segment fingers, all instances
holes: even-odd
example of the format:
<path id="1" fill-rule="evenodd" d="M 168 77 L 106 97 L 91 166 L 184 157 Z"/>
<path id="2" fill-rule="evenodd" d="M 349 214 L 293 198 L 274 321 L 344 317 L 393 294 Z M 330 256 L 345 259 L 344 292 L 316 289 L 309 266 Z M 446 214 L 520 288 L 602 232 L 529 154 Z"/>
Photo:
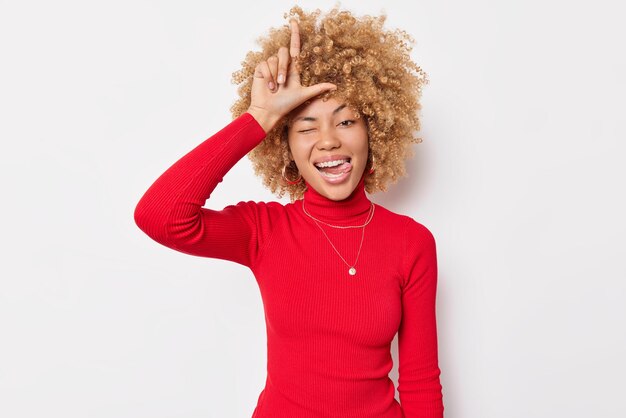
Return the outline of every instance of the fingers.
<path id="1" fill-rule="evenodd" d="M 274 90 L 275 86 L 274 79 L 271 72 L 267 61 L 260 61 L 255 68 L 255 72 L 254 76 L 258 78 L 263 78 L 267 81 L 269 90 Z"/>
<path id="2" fill-rule="evenodd" d="M 290 54 L 290 56 L 294 59 L 299 56 L 300 52 L 300 39 L 299 28 L 297 20 L 293 19 L 290 21 L 291 29 Z"/>
<path id="3" fill-rule="evenodd" d="M 271 56 L 265 61 L 259 62 L 255 70 L 255 77 L 265 78 L 269 90 L 276 92 L 278 88 L 279 84 L 284 84 L 287 78 L 288 67 L 290 61 L 288 48 L 282 47 L 278 50 L 278 55 Z"/>
<path id="4" fill-rule="evenodd" d="M 273 55 L 267 59 L 267 65 L 269 69 L 270 73 L 270 79 L 268 79 L 268 86 L 270 90 L 275 91 L 278 87 L 276 83 L 277 76 L 278 70 L 278 64 L 279 60 L 277 56 Z"/>
<path id="5" fill-rule="evenodd" d="M 284 46 L 279 48 L 277 55 L 270 56 L 268 59 L 257 64 L 254 76 L 258 78 L 264 78 L 270 91 L 275 92 L 278 90 L 278 86 L 286 84 L 288 76 L 294 78 L 294 83 L 299 83 L 299 71 L 297 63 L 300 52 L 300 35 L 298 23 L 296 19 L 292 19 L 290 22 L 291 29 L 290 48 Z"/>
<path id="6" fill-rule="evenodd" d="M 284 84 L 286 80 L 286 77 L 288 69 L 289 60 L 290 60 L 288 48 L 283 46 L 279 48 L 278 55 L 278 71 L 277 82 L 280 84 Z"/>

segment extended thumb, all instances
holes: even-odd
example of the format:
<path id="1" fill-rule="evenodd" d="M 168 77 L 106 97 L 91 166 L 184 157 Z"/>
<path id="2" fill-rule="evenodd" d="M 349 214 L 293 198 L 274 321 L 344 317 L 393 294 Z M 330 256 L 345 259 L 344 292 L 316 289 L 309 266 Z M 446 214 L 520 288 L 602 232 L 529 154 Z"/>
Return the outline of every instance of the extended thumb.
<path id="1" fill-rule="evenodd" d="M 332 91 L 337 90 L 337 86 L 331 83 L 320 83 L 315 85 L 307 87 L 307 90 L 306 90 L 308 98 L 310 98 L 318 95 L 328 90 Z"/>

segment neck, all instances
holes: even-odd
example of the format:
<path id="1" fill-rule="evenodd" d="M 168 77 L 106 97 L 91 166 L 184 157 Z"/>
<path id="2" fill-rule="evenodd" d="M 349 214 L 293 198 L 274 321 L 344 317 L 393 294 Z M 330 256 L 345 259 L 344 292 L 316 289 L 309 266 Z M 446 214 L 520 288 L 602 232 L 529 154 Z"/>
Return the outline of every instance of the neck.
<path id="1" fill-rule="evenodd" d="M 333 222 L 341 224 L 343 220 L 350 224 L 356 220 L 365 220 L 369 213 L 372 203 L 367 197 L 364 186 L 365 178 L 364 174 L 352 193 L 345 199 L 336 201 L 328 198 L 317 191 L 305 180 L 306 188 L 302 201 L 307 212 L 312 216 L 321 221 Z"/>

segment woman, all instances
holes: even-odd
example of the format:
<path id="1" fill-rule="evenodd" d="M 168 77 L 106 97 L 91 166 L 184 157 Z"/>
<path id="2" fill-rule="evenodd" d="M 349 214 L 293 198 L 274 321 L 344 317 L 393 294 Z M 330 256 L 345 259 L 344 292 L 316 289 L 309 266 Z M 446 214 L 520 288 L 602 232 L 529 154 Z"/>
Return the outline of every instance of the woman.
<path id="1" fill-rule="evenodd" d="M 410 217 L 392 212 L 370 201 L 365 191 L 385 190 L 385 184 L 405 174 L 404 161 L 414 140 L 411 134 L 420 127 L 417 112 L 422 84 L 427 82 L 425 75 L 409 58 L 405 32 L 390 33 L 381 28 L 386 17 L 356 19 L 350 12 L 334 9 L 318 22 L 319 10 L 309 14 L 296 6 L 289 11 L 290 25 L 273 31 L 262 42 L 263 52 L 246 56 L 243 69 L 234 74 L 234 80 L 240 84 L 240 99 L 232 108 L 234 120 L 180 159 L 153 183 L 135 209 L 135 222 L 148 236 L 168 247 L 191 255 L 229 260 L 249 267 L 257 280 L 263 300 L 267 329 L 267 379 L 252 417 L 260 418 L 355 417 L 397 418 L 443 417 L 443 407 L 438 360 L 435 309 L 437 270 L 435 240 L 427 228 Z M 218 211 L 202 207 L 222 178 L 246 154 L 268 188 L 280 197 L 288 191 L 292 203 L 242 201 Z M 388 375 L 393 365 L 390 350 L 394 334 L 398 333 L 400 404 L 394 399 L 395 387 Z"/>

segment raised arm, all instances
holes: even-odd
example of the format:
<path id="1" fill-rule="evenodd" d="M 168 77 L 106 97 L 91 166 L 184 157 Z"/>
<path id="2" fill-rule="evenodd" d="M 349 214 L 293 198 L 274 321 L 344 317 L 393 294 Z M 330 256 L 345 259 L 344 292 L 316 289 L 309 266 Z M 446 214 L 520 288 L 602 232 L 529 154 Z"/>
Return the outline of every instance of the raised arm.
<path id="1" fill-rule="evenodd" d="M 139 228 L 156 241 L 168 247 L 187 254 L 230 260 L 250 267 L 254 263 L 263 239 L 267 234 L 279 204 L 275 202 L 240 202 L 236 205 L 230 205 L 219 211 L 202 207 L 225 174 L 245 155 L 263 140 L 267 133 L 250 113 L 244 113 L 181 158 L 161 175 L 144 194 L 135 208 L 134 219 Z"/>
<path id="2" fill-rule="evenodd" d="M 261 142 L 266 135 L 282 117 L 307 100 L 327 90 L 337 88 L 333 83 L 321 83 L 310 86 L 301 86 L 297 60 L 300 50 L 300 39 L 297 21 L 290 21 L 291 32 L 290 48 L 283 46 L 271 57 L 258 63 L 253 75 L 249 110 L 184 156 L 159 177 L 139 201 L 134 214 L 135 222 L 145 233 L 156 241 L 166 246 L 188 254 L 231 260 L 250 267 L 255 263 L 262 247 L 262 242 L 272 229 L 272 223 L 281 206 L 278 202 L 240 202 L 236 205 L 230 205 L 219 211 L 201 208 L 224 175 L 245 155 Z"/>
<path id="3" fill-rule="evenodd" d="M 406 236 L 405 243 L 405 281 L 402 291 L 402 319 L 398 335 L 399 363 L 398 391 L 405 418 L 442 418 L 444 408 L 438 361 L 436 314 L 437 265 L 436 244 L 433 236 L 427 228 L 410 218 L 405 227 Z"/>

